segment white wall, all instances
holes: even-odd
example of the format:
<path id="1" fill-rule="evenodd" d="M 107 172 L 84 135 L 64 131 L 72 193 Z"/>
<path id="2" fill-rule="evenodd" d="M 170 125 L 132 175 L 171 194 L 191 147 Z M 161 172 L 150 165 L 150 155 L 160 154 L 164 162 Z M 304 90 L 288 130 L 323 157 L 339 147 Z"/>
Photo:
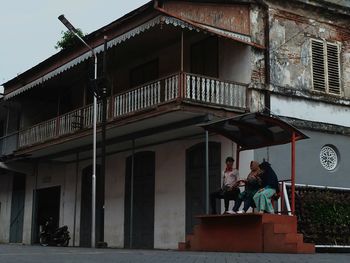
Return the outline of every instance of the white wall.
<path id="1" fill-rule="evenodd" d="M 126 159 L 132 152 L 125 152 L 107 157 L 106 164 L 105 189 L 105 232 L 104 236 L 105 238 L 105 242 L 107 242 L 109 247 L 118 247 L 122 248 L 124 245 L 124 200 L 125 178 L 125 165 Z"/>
<path id="2" fill-rule="evenodd" d="M 13 179 L 12 175 L 5 173 L 4 174 L 0 174 L 0 205 L 1 203 L 0 212 L 0 243 L 4 242 L 9 242 L 10 224 L 11 209 L 12 193 L 12 183 Z"/>
<path id="3" fill-rule="evenodd" d="M 179 242 L 185 240 L 185 174 L 185 160 L 186 150 L 196 144 L 204 141 L 204 138 L 171 142 L 141 149 L 138 151 L 154 151 L 156 160 L 155 189 L 155 220 L 154 247 L 158 249 L 176 249 Z M 61 186 L 60 219 L 59 225 L 67 225 L 71 234 L 71 241 L 69 245 L 73 245 L 73 234 L 75 241 L 74 245 L 79 246 L 80 222 L 81 180 L 82 170 L 91 164 L 89 160 L 78 163 L 78 175 L 76 175 L 77 165 L 73 163 L 65 165 L 54 163 L 41 163 L 38 168 L 37 185 L 38 189 L 56 186 Z M 131 153 L 130 151 L 108 156 L 106 165 L 105 192 L 105 240 L 110 247 L 124 247 L 124 194 L 125 160 Z M 28 175 L 26 182 L 26 188 L 24 230 L 24 243 L 30 244 L 31 240 L 32 208 L 33 194 L 36 183 L 35 175 Z M 219 136 L 210 137 L 210 141 L 221 142 L 221 150 L 222 170 L 224 167 L 224 161 L 227 156 L 236 157 L 235 146 L 231 141 Z M 240 166 L 241 177 L 245 178 L 249 171 L 249 163 L 252 159 L 252 155 L 250 151 L 241 153 Z M 76 211 L 75 228 L 74 232 L 74 211 Z"/>
<path id="4" fill-rule="evenodd" d="M 278 115 L 291 117 L 306 120 L 318 122 L 327 123 L 345 126 L 350 128 L 350 106 L 345 106 L 335 105 L 322 102 L 318 102 L 314 101 L 295 98 L 286 97 L 273 95 L 271 98 L 271 111 Z"/>
<path id="5" fill-rule="evenodd" d="M 225 80 L 234 81 L 247 84 L 251 82 L 251 66 L 250 62 L 251 56 L 251 50 L 250 46 L 246 45 L 236 42 L 225 39 L 219 38 L 219 78 Z"/>
<path id="6" fill-rule="evenodd" d="M 154 248 L 161 249 L 176 249 L 179 242 L 185 240 L 185 188 L 185 154 L 187 149 L 194 145 L 203 141 L 203 139 L 196 140 L 178 141 L 141 149 L 138 151 L 154 151 L 156 160 L 155 189 L 155 195 Z M 107 159 L 106 190 L 105 215 L 105 240 L 110 247 L 123 247 L 124 243 L 124 190 L 125 160 L 132 152 L 126 152 L 110 156 Z M 235 159 L 235 146 L 231 141 L 218 136 L 210 137 L 210 141 L 214 141 L 221 142 L 221 148 L 222 170 L 224 167 L 224 161 L 227 156 L 233 156 Z M 245 178 L 249 171 L 249 164 L 253 157 L 253 151 L 249 151 L 241 153 L 240 172 L 242 178 Z"/>

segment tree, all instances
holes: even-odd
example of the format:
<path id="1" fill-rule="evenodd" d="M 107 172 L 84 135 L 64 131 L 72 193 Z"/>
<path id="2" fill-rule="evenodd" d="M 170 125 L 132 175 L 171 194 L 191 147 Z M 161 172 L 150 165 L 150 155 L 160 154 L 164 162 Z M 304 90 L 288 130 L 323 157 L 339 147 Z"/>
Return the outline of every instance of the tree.
<path id="1" fill-rule="evenodd" d="M 62 35 L 61 39 L 57 42 L 55 48 L 57 49 L 61 49 L 61 50 L 73 47 L 74 46 L 78 43 L 80 43 L 79 39 L 74 35 L 75 34 L 68 30 L 66 31 L 61 31 L 61 35 Z M 77 34 L 81 37 L 84 37 L 85 35 L 82 31 L 82 30 L 78 28 L 77 30 Z"/>

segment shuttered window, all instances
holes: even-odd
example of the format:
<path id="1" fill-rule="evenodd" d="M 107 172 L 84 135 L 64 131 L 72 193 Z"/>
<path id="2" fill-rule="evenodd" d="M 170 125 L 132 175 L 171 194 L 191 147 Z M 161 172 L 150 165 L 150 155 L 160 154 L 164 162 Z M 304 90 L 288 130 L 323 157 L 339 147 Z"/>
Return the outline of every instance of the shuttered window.
<path id="1" fill-rule="evenodd" d="M 339 49 L 339 45 L 319 40 L 314 40 L 314 38 L 311 42 L 312 60 L 312 74 L 313 88 L 314 90 L 328 93 L 333 94 L 340 94 L 340 66 Z"/>

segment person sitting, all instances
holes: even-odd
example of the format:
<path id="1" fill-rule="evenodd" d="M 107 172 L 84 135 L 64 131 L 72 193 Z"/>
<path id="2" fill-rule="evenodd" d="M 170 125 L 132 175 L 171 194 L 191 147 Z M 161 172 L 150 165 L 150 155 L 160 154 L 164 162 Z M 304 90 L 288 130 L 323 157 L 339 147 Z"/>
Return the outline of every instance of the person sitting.
<path id="1" fill-rule="evenodd" d="M 237 213 L 240 207 L 242 202 L 244 202 L 244 204 L 243 209 L 241 213 L 244 212 L 245 214 L 249 208 L 254 206 L 254 202 L 253 197 L 260 187 L 262 182 L 260 178 L 261 170 L 257 161 L 251 161 L 250 163 L 250 167 L 251 171 L 248 175 L 246 180 L 241 180 L 245 185 L 245 190 L 241 193 L 239 195 L 232 210 L 234 212 L 232 213 Z"/>
<path id="2" fill-rule="evenodd" d="M 261 213 L 274 213 L 274 209 L 271 202 L 271 197 L 275 195 L 277 193 L 279 193 L 279 188 L 277 175 L 276 174 L 271 167 L 270 163 L 269 163 L 265 161 L 264 162 L 259 165 L 259 166 L 262 171 L 263 172 L 259 175 L 262 181 L 262 188 L 258 190 L 254 196 L 253 197 L 254 202 L 258 212 Z"/>
<path id="3" fill-rule="evenodd" d="M 216 208 L 216 199 L 224 199 L 225 208 L 225 212 L 227 212 L 229 208 L 229 201 L 232 200 L 236 200 L 240 192 L 238 185 L 239 177 L 239 173 L 237 169 L 233 168 L 234 160 L 232 157 L 227 157 L 225 163 L 226 163 L 226 167 L 223 173 L 223 181 L 221 189 L 210 194 L 210 198 L 211 204 L 212 214 L 216 214 L 217 213 Z"/>

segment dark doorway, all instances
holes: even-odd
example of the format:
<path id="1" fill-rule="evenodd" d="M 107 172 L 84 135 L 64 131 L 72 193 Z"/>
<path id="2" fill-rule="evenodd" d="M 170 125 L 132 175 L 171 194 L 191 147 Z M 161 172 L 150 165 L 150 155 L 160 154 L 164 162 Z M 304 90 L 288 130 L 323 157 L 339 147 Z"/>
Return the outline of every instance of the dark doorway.
<path id="1" fill-rule="evenodd" d="M 12 197 L 11 209 L 10 232 L 10 240 L 9 238 L 10 243 L 22 243 L 23 231 L 24 210 L 25 194 L 25 174 L 14 174 L 13 178 Z"/>
<path id="2" fill-rule="evenodd" d="M 200 143 L 193 146 L 186 151 L 186 234 L 192 233 L 194 225 L 198 222 L 197 221 L 194 216 L 206 213 L 205 212 L 205 143 Z M 216 142 L 209 142 L 209 191 L 212 192 L 219 188 L 221 183 L 221 144 Z M 218 203 L 218 207 L 220 210 L 220 203 Z"/>
<path id="3" fill-rule="evenodd" d="M 125 205 L 124 242 L 125 248 L 134 248 L 152 249 L 154 245 L 154 220 L 155 176 L 155 153 L 147 151 L 148 152 L 139 152 L 134 155 L 134 167 L 133 212 L 133 219 L 131 223 L 130 216 L 131 184 L 132 162 L 132 156 L 129 156 L 126 161 L 125 192 Z M 130 247 L 130 227 L 132 223 L 132 246 Z"/>
<path id="4" fill-rule="evenodd" d="M 45 224 L 47 220 L 51 217 L 52 218 L 53 226 L 58 227 L 59 225 L 60 204 L 61 186 L 57 186 L 55 187 L 45 188 L 36 190 L 36 211 L 34 231 L 34 242 L 39 244 L 39 234 L 40 226 Z"/>
<path id="5" fill-rule="evenodd" d="M 191 73 L 199 74 L 201 75 L 213 77 L 218 77 L 218 37 L 210 37 L 203 40 L 193 44 L 191 47 Z"/>
<path id="6" fill-rule="evenodd" d="M 80 228 L 80 247 L 91 247 L 91 239 L 92 217 L 92 165 L 84 169 L 82 173 L 81 201 Z M 96 220 L 95 237 L 96 243 L 103 240 L 104 225 L 104 210 L 103 212 L 104 194 L 101 190 L 102 184 L 100 176 L 100 166 L 96 166 Z"/>
<path id="7" fill-rule="evenodd" d="M 157 79 L 159 75 L 158 70 L 159 66 L 158 65 L 158 59 L 156 59 L 151 61 L 136 67 L 136 68 L 131 69 L 130 74 L 130 87 L 135 87 L 140 85 Z"/>

